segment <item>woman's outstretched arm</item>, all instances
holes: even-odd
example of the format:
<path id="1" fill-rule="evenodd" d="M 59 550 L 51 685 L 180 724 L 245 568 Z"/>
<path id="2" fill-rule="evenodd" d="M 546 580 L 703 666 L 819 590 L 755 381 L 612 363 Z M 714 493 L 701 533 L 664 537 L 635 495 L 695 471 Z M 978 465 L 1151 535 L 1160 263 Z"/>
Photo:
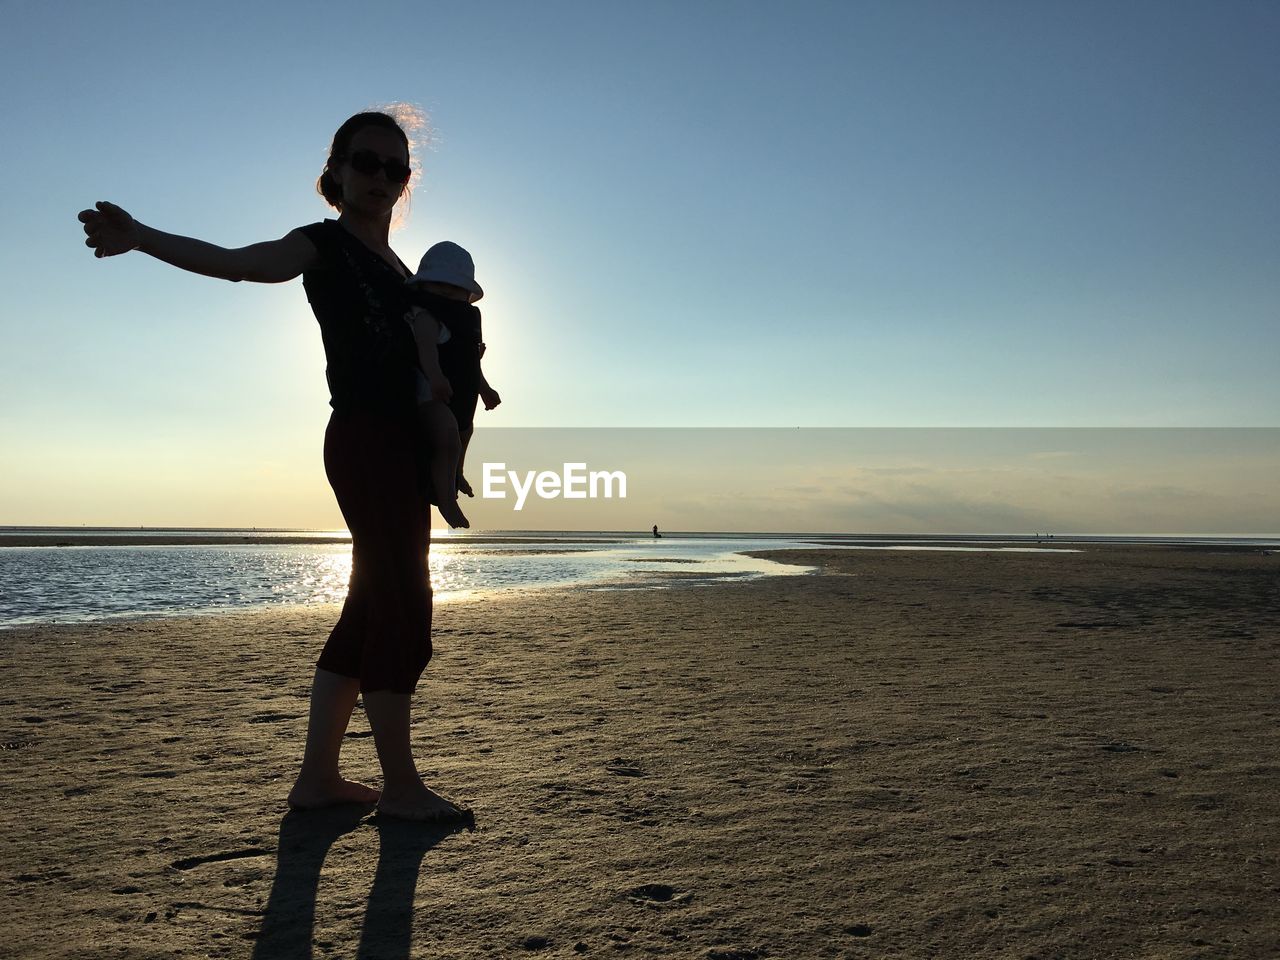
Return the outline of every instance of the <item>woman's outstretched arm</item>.
<path id="1" fill-rule="evenodd" d="M 316 265 L 318 253 L 311 241 L 297 229 L 280 239 L 234 249 L 224 248 L 195 239 L 161 232 L 138 222 L 119 206 L 99 201 L 93 209 L 81 211 L 78 217 L 87 236 L 86 245 L 94 249 L 96 257 L 110 257 L 136 249 L 184 270 L 225 280 L 276 283 L 290 280 Z"/>

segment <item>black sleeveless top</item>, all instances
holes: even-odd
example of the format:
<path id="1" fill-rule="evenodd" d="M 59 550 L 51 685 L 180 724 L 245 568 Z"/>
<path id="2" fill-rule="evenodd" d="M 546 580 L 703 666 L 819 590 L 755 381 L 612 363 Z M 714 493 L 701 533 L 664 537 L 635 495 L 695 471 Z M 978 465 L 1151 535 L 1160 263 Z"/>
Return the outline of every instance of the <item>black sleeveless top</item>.
<path id="1" fill-rule="evenodd" d="M 397 417 L 411 416 L 415 407 L 415 373 L 418 368 L 416 343 L 405 316 L 410 306 L 404 276 L 333 219 L 300 227 L 319 252 L 319 266 L 303 273 L 303 285 L 322 334 L 327 363 L 326 375 L 331 396 L 330 404 L 337 413 L 374 413 Z"/>

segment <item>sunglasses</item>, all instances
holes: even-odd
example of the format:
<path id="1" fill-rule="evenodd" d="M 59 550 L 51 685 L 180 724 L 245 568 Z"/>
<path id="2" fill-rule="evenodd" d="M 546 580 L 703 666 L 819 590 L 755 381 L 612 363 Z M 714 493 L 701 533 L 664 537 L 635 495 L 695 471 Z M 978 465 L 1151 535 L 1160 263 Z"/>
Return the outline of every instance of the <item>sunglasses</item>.
<path id="1" fill-rule="evenodd" d="M 353 169 L 362 174 L 370 176 L 376 174 L 379 169 L 383 170 L 389 182 L 403 184 L 409 180 L 412 172 L 409 166 L 396 159 L 381 160 L 375 152 L 367 150 L 359 150 L 349 155 L 347 159 Z"/>

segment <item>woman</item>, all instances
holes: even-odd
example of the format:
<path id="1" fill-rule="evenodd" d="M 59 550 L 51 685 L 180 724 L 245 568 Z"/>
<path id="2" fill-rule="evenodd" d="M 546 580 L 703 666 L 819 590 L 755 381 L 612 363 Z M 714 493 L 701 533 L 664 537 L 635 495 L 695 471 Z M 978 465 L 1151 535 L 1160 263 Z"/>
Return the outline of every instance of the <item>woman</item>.
<path id="1" fill-rule="evenodd" d="M 471 813 L 430 790 L 419 777 L 410 747 L 410 697 L 430 656 L 431 592 L 427 570 L 430 518 L 415 447 L 415 345 L 405 320 L 404 280 L 410 273 L 388 245 L 393 210 L 407 189 L 411 174 L 408 136 L 394 118 L 384 113 L 361 113 L 349 119 L 338 129 L 316 189 L 340 212 L 339 218 L 299 228 L 277 240 L 231 250 L 146 227 L 115 205 L 102 202 L 78 215 L 97 258 L 138 250 L 187 271 L 234 281 L 285 282 L 300 275 L 322 332 L 333 411 L 325 436 L 325 469 L 352 537 L 352 573 L 344 609 L 319 659 L 312 690 L 307 741 L 301 771 L 288 797 L 295 810 L 345 803 L 377 803 L 382 814 L 418 820 L 465 818 Z M 341 777 L 339 755 L 350 715 L 362 694 L 385 780 L 381 791 Z"/>

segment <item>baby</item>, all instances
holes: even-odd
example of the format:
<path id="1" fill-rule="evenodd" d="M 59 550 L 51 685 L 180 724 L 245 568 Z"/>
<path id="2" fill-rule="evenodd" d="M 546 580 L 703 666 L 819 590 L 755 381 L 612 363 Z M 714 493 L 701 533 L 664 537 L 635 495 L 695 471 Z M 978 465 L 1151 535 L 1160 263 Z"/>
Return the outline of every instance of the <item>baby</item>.
<path id="1" fill-rule="evenodd" d="M 422 258 L 418 272 L 407 281 L 414 306 L 408 318 L 417 343 L 421 373 L 418 385 L 419 414 L 430 459 L 431 493 L 442 517 L 452 527 L 470 527 L 457 502 L 457 494 L 475 495 L 463 472 L 466 451 L 472 432 L 477 400 L 483 398 L 486 410 L 494 409 L 502 401 L 481 372 L 480 360 L 486 350 L 481 335 L 481 312 L 473 305 L 484 293 L 474 278 L 474 264 L 469 252 L 453 242 L 443 241 L 432 246 Z"/>

